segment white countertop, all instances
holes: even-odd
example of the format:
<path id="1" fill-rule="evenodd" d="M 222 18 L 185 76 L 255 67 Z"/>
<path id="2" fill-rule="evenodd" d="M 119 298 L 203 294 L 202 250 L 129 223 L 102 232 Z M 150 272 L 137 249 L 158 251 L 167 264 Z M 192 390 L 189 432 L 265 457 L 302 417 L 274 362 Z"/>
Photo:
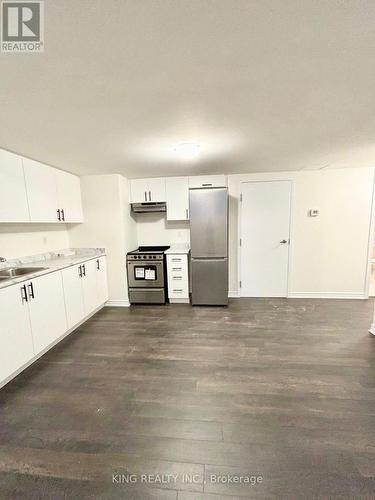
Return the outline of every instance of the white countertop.
<path id="1" fill-rule="evenodd" d="M 184 243 L 186 244 L 171 244 L 170 248 L 167 250 L 165 252 L 166 255 L 171 254 L 175 254 L 173 255 L 180 254 L 188 254 L 190 250 L 190 244 L 188 243 Z"/>
<path id="2" fill-rule="evenodd" d="M 25 275 L 7 280 L 0 280 L 0 289 L 44 275 L 91 260 L 99 257 L 105 255 L 105 248 L 82 248 L 80 249 L 74 249 L 62 250 L 58 252 L 49 252 L 49 253 L 13 259 L 0 264 L 0 269 L 6 269 L 15 267 L 19 268 L 25 267 L 29 268 L 40 267 L 46 268 L 45 269 Z"/>

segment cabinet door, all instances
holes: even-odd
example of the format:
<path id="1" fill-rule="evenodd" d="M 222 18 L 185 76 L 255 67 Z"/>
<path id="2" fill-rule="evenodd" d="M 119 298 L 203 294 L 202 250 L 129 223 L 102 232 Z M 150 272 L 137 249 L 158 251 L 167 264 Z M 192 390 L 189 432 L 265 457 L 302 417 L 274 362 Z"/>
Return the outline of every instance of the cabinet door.
<path id="1" fill-rule="evenodd" d="M 227 184 L 225 175 L 209 175 L 207 176 L 199 176 L 189 177 L 189 188 L 210 187 L 226 187 Z"/>
<path id="2" fill-rule="evenodd" d="M 167 220 L 189 220 L 189 184 L 188 177 L 166 178 L 166 192 L 167 214 Z"/>
<path id="3" fill-rule="evenodd" d="M 0 290 L 0 332 L 0 383 L 34 357 L 34 354 L 29 314 L 28 303 L 22 299 L 21 283 Z"/>
<path id="4" fill-rule="evenodd" d="M 29 298 L 29 307 L 35 354 L 39 353 L 65 333 L 68 330 L 67 323 L 62 278 L 61 272 L 54 272 L 27 282 Z M 34 298 L 30 297 L 34 294 Z"/>
<path id="5" fill-rule="evenodd" d="M 55 173 L 57 189 L 58 206 L 63 212 L 63 221 L 68 222 L 83 222 L 82 204 L 81 195 L 80 178 L 72 174 L 59 170 L 55 169 Z"/>
<path id="6" fill-rule="evenodd" d="M 147 183 L 147 179 L 135 179 L 130 181 L 130 191 L 131 189 L 130 197 L 131 203 L 140 203 L 149 201 L 149 187 Z"/>
<path id="7" fill-rule="evenodd" d="M 85 315 L 83 299 L 82 277 L 80 275 L 80 266 L 73 266 L 62 270 L 63 285 L 66 310 L 68 329 L 73 327 L 84 319 Z"/>
<path id="8" fill-rule="evenodd" d="M 58 222 L 57 211 L 58 207 L 55 173 L 55 169 L 32 160 L 24 159 L 23 161 L 26 184 L 27 194 L 29 203 L 30 217 L 31 222 Z"/>
<path id="9" fill-rule="evenodd" d="M 98 299 L 97 280 L 97 264 L 96 260 L 86 261 L 83 265 L 83 276 L 82 280 L 83 294 L 83 298 L 85 314 L 86 316 L 96 309 L 98 307 L 99 297 Z"/>
<path id="10" fill-rule="evenodd" d="M 165 202 L 166 200 L 166 187 L 165 178 L 151 178 L 147 180 L 148 190 L 147 188 L 148 194 L 148 195 L 151 199 L 148 201 L 157 202 Z"/>
<path id="11" fill-rule="evenodd" d="M 97 306 L 103 305 L 109 298 L 108 293 L 107 270 L 106 262 L 106 258 L 107 257 L 103 256 L 96 260 L 97 274 L 97 289 L 98 301 Z"/>
<path id="12" fill-rule="evenodd" d="M 22 158 L 6 151 L 0 150 L 0 222 L 29 222 L 30 219 L 27 199 L 25 182 L 23 170 Z"/>

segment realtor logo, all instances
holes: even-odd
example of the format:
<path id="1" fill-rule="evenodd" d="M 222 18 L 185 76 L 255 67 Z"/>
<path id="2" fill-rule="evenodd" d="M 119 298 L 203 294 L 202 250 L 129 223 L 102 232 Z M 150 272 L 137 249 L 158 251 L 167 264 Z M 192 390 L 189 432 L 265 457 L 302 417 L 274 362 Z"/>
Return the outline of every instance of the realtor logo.
<path id="1" fill-rule="evenodd" d="M 44 52 L 44 1 L 15 1 L 5 0 L 1 2 L 1 52 Z"/>

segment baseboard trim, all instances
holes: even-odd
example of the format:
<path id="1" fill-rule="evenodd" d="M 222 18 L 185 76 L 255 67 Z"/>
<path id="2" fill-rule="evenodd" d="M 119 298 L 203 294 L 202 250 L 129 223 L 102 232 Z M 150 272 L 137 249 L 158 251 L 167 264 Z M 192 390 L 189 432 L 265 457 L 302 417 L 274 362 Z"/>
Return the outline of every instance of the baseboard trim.
<path id="1" fill-rule="evenodd" d="M 333 293 L 313 292 L 305 293 L 299 292 L 297 293 L 289 293 L 287 298 L 306 298 L 329 299 L 347 299 L 364 300 L 368 298 L 364 293 L 337 292 Z"/>
<path id="2" fill-rule="evenodd" d="M 370 329 L 369 328 L 369 333 L 370 333 L 375 336 L 375 323 L 372 323 Z"/>
<path id="3" fill-rule="evenodd" d="M 240 295 L 238 291 L 229 291 L 228 294 L 228 298 L 240 298 Z"/>
<path id="4" fill-rule="evenodd" d="M 130 304 L 129 300 L 123 299 L 111 299 L 106 302 L 105 307 L 129 307 L 130 305 Z"/>

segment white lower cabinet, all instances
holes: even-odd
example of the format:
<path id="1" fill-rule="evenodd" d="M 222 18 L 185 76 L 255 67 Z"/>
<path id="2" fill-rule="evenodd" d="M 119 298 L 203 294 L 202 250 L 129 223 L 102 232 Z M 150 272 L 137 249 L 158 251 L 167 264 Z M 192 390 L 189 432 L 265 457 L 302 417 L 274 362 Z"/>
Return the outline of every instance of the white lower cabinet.
<path id="1" fill-rule="evenodd" d="M 62 270 L 63 285 L 64 291 L 68 330 L 78 323 L 85 317 L 85 313 L 83 299 L 81 275 L 81 265 L 79 266 L 73 266 Z"/>
<path id="2" fill-rule="evenodd" d="M 39 353 L 60 337 L 68 330 L 61 272 L 54 272 L 29 281 L 26 285 L 27 289 L 31 324 L 34 343 L 34 352 L 36 356 Z"/>
<path id="3" fill-rule="evenodd" d="M 97 275 L 97 286 L 99 305 L 103 304 L 108 301 L 109 296 L 108 291 L 107 268 L 106 263 L 106 259 L 103 255 L 102 257 L 96 259 Z"/>
<path id="4" fill-rule="evenodd" d="M 97 288 L 97 264 L 96 260 L 92 260 L 82 264 L 82 280 L 83 300 L 85 312 L 87 314 L 96 309 L 99 305 L 99 296 Z"/>
<path id="5" fill-rule="evenodd" d="M 167 268 L 168 290 L 168 295 L 170 303 L 189 303 L 189 290 L 188 267 L 188 254 L 167 254 Z"/>
<path id="6" fill-rule="evenodd" d="M 74 266 L 0 289 L 0 387 L 23 367 L 30 362 L 44 350 L 55 343 L 60 338 L 102 305 L 108 300 L 108 292 L 106 268 L 106 257 L 102 257 Z"/>
<path id="7" fill-rule="evenodd" d="M 106 270 L 106 258 L 103 256 L 100 258 L 84 262 L 83 264 L 73 266 L 62 271 L 66 310 L 68 325 L 69 329 L 73 327 L 96 309 L 105 303 L 108 299 L 107 271 Z"/>
<path id="8" fill-rule="evenodd" d="M 22 288 L 24 284 L 23 283 L 12 286 L 0 290 L 0 375 L 0 383 L 33 358 L 34 354 L 28 304 L 25 299 L 26 290 Z"/>

